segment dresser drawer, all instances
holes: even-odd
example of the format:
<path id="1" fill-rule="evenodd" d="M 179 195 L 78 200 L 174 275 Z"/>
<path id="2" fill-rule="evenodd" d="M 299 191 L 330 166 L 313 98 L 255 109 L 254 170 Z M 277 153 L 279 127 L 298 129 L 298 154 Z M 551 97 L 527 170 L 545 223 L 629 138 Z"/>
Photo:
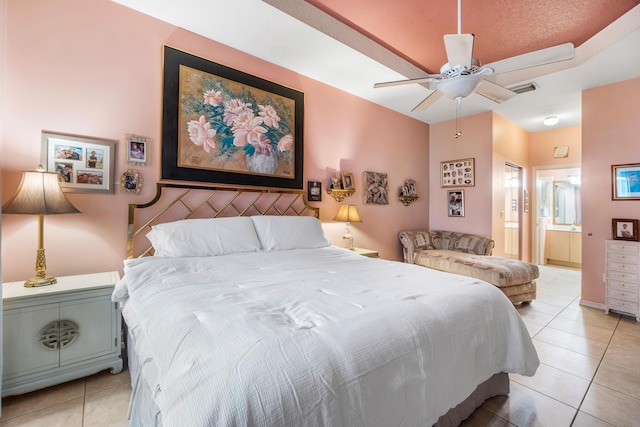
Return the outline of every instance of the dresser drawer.
<path id="1" fill-rule="evenodd" d="M 613 288 L 607 288 L 607 297 L 609 297 L 630 302 L 638 303 L 638 292 L 630 292 L 626 290 Z"/>
<path id="2" fill-rule="evenodd" d="M 607 246 L 608 250 L 613 251 L 618 251 L 639 254 L 639 247 L 637 244 L 633 244 L 622 242 L 612 241 L 608 241 Z"/>
<path id="3" fill-rule="evenodd" d="M 608 252 L 607 256 L 610 261 L 627 262 L 627 263 L 632 262 L 633 264 L 633 262 L 637 263 L 639 259 L 638 254 L 636 253 L 631 254 L 627 252 L 628 253 L 620 252 Z"/>
<path id="4" fill-rule="evenodd" d="M 610 309 L 630 312 L 637 313 L 640 305 L 637 301 L 633 302 L 621 300 L 620 299 L 612 298 L 607 297 L 607 304 Z"/>
<path id="5" fill-rule="evenodd" d="M 608 270 L 607 275 L 609 279 L 628 282 L 632 282 L 637 283 L 638 281 L 638 274 L 633 273 L 624 271 L 612 270 Z"/>
<path id="6" fill-rule="evenodd" d="M 609 279 L 607 288 L 613 288 L 627 292 L 638 292 L 640 287 L 638 283 L 623 282 L 614 280 L 610 280 Z"/>
<path id="7" fill-rule="evenodd" d="M 638 273 L 639 267 L 640 266 L 636 263 L 632 263 L 618 262 L 609 261 L 608 264 L 608 269 L 610 270 L 614 270 L 622 272 L 637 273 Z"/>

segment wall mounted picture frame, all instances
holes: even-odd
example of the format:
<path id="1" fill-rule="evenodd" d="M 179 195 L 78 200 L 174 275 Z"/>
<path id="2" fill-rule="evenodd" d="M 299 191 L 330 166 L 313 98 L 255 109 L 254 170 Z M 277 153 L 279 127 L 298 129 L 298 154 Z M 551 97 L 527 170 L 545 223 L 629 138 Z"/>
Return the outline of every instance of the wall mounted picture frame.
<path id="1" fill-rule="evenodd" d="M 612 221 L 612 235 L 613 239 L 618 240 L 638 241 L 638 219 L 623 219 L 613 218 Z"/>
<path id="2" fill-rule="evenodd" d="M 611 167 L 612 177 L 612 200 L 640 200 L 640 163 L 628 164 L 612 165 Z"/>
<path id="3" fill-rule="evenodd" d="M 389 205 L 388 196 L 388 177 L 387 173 L 365 171 L 363 174 L 364 199 L 364 203 L 371 205 Z"/>
<path id="4" fill-rule="evenodd" d="M 137 170 L 133 170 L 129 169 L 121 176 L 120 183 L 122 193 L 132 193 L 138 195 L 140 194 L 144 182 L 141 174 Z"/>
<path id="5" fill-rule="evenodd" d="M 464 190 L 447 190 L 448 210 L 448 217 L 465 217 L 464 198 Z"/>
<path id="6" fill-rule="evenodd" d="M 145 166 L 149 164 L 149 144 L 147 144 L 147 138 L 142 137 L 133 135 L 127 135 L 126 139 L 127 143 L 127 161 L 129 165 Z"/>
<path id="7" fill-rule="evenodd" d="M 441 162 L 441 188 L 450 187 L 460 187 L 475 186 L 475 158 L 464 159 L 445 161 Z"/>
<path id="8" fill-rule="evenodd" d="M 60 186 L 64 192 L 105 193 L 114 193 L 115 149 L 115 141 L 81 136 L 48 132 L 42 132 L 41 163 L 47 171 L 57 173 Z"/>
<path id="9" fill-rule="evenodd" d="M 322 190 L 321 182 L 319 181 L 308 181 L 307 186 L 307 197 L 308 201 L 322 201 L 322 193 L 321 188 Z"/>
<path id="10" fill-rule="evenodd" d="M 348 173 L 344 172 L 346 173 L 342 173 L 342 188 L 345 190 L 351 190 L 355 189 L 355 185 L 352 173 Z"/>
<path id="11" fill-rule="evenodd" d="M 303 189 L 303 149 L 304 93 L 258 77 L 164 45 L 164 66 L 161 179 L 168 180 L 191 181 L 267 187 Z"/>

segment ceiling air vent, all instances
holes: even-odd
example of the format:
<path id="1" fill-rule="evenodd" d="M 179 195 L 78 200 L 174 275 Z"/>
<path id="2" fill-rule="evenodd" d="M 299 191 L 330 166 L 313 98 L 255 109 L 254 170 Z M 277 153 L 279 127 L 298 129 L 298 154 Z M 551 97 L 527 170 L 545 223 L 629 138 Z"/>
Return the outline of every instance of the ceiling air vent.
<path id="1" fill-rule="evenodd" d="M 518 94 L 520 94 L 536 90 L 539 86 L 534 82 L 530 82 L 532 83 L 528 83 L 511 87 L 508 87 L 508 89 Z"/>

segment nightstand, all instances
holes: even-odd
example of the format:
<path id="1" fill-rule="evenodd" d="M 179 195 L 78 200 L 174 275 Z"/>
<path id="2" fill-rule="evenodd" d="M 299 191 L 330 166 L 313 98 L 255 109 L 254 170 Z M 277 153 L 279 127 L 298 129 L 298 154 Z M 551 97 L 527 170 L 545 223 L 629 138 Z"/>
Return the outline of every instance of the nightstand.
<path id="1" fill-rule="evenodd" d="M 2 396 L 24 393 L 90 375 L 109 368 L 114 375 L 124 369 L 121 354 L 121 313 L 119 305 L 111 301 L 111 295 L 120 275 L 117 271 L 100 273 L 62 277 L 57 277 L 57 284 L 41 287 L 27 288 L 20 282 L 3 283 L 3 359 Z"/>
<path id="2" fill-rule="evenodd" d="M 354 248 L 354 252 L 358 253 L 360 255 L 372 258 L 379 258 L 379 254 L 378 251 L 371 250 L 362 248 Z"/>

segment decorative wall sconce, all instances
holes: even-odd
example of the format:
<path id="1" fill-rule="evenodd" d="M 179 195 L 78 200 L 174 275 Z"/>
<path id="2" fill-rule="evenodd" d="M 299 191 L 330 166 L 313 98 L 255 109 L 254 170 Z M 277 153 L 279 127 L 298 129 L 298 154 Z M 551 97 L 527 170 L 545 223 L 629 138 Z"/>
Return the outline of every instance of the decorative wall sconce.
<path id="1" fill-rule="evenodd" d="M 347 197 L 349 197 L 355 193 L 355 190 L 353 178 L 353 173 L 342 173 L 342 178 L 338 177 L 331 177 L 332 181 L 331 184 L 327 190 L 327 194 L 333 197 L 337 202 L 341 202 Z"/>
<path id="2" fill-rule="evenodd" d="M 407 206 L 414 201 L 418 199 L 416 184 L 415 180 L 407 179 L 404 184 L 400 189 L 399 200 L 404 204 L 402 205 Z"/>

